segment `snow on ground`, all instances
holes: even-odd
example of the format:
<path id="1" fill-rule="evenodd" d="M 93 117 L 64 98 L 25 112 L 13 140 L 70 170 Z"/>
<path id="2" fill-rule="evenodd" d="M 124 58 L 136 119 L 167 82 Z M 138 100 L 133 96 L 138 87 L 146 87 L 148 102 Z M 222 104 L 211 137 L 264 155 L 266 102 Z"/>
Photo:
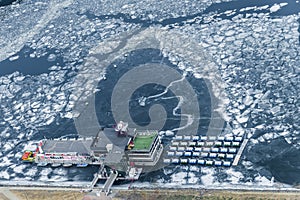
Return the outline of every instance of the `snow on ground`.
<path id="1" fill-rule="evenodd" d="M 215 180 L 214 176 L 215 172 L 214 168 L 210 168 L 208 167 L 206 168 L 202 168 L 202 170 L 201 183 L 205 186 L 211 186 L 215 183 L 214 178 Z"/>
<path id="2" fill-rule="evenodd" d="M 241 179 L 244 178 L 243 174 L 240 172 L 236 171 L 231 168 L 227 170 L 226 169 L 226 173 L 229 177 L 228 176 L 227 181 L 233 184 L 239 184 Z"/>
<path id="3" fill-rule="evenodd" d="M 186 172 L 177 172 L 179 173 L 175 173 L 170 176 L 172 180 L 171 182 L 177 185 L 182 185 L 186 184 L 187 181 L 186 180 L 188 173 Z"/>
<path id="4" fill-rule="evenodd" d="M 197 184 L 199 180 L 199 179 L 196 174 L 195 174 L 191 172 L 190 171 L 188 175 L 188 179 L 187 183 L 190 184 Z"/>
<path id="5" fill-rule="evenodd" d="M 263 176 L 258 175 L 255 179 L 255 184 L 261 185 L 264 186 L 273 186 L 274 184 L 273 179 L 270 180 Z"/>

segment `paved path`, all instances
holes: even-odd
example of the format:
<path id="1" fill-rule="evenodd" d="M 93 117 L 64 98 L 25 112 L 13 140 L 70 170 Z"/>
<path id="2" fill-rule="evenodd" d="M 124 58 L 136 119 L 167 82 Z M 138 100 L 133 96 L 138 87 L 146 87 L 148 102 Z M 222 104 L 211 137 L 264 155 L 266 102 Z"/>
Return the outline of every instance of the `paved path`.
<path id="1" fill-rule="evenodd" d="M 0 188 L 0 194 L 2 194 L 6 197 L 7 197 L 8 200 L 18 200 L 20 199 L 7 188 Z"/>

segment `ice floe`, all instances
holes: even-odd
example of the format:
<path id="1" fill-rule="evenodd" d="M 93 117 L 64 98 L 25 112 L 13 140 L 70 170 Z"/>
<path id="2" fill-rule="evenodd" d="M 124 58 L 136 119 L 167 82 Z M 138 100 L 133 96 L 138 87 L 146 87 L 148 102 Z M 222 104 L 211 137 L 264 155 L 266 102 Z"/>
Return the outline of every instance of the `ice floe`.
<path id="1" fill-rule="evenodd" d="M 10 177 L 9 173 L 6 171 L 1 171 L 0 176 L 0 178 L 5 179 L 7 179 L 7 181 Z"/>
<path id="2" fill-rule="evenodd" d="M 274 4 L 271 8 L 270 6 L 270 10 L 271 14 L 272 12 L 276 12 L 282 8 L 283 7 L 289 4 L 287 3 L 281 3 L 279 4 Z"/>

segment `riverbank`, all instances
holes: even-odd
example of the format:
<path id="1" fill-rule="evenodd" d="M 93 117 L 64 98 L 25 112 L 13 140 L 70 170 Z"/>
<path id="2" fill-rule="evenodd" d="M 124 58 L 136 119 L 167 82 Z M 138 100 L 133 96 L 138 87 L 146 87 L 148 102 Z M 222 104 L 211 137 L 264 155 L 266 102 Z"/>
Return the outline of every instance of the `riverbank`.
<path id="1" fill-rule="evenodd" d="M 289 200 L 295 200 L 300 199 L 300 193 L 296 192 L 275 192 L 267 191 L 269 192 L 259 191 L 233 191 L 211 190 L 131 190 L 127 191 L 118 191 L 114 196 L 114 198 L 119 200 L 124 199 L 129 200 L 141 200 L 139 199 L 148 200 L 153 200 L 151 199 L 160 200 L 193 200 L 198 199 L 217 200 L 222 199 L 241 200 L 256 199 L 265 200 L 269 199 L 282 200 L 282 199 Z"/>
<path id="2" fill-rule="evenodd" d="M 266 191 L 247 191 L 239 190 L 235 191 L 231 190 L 207 190 L 203 189 L 199 190 L 193 189 L 182 189 L 176 190 L 168 189 L 154 190 L 135 189 L 131 190 L 114 190 L 110 197 L 105 199 L 122 200 L 190 200 L 202 199 L 213 200 L 226 199 L 237 200 L 256 199 L 265 200 L 269 199 L 280 200 L 284 199 L 287 200 L 295 200 L 300 199 L 300 192 Z M 104 199 L 102 195 L 102 197 L 98 197 L 95 193 L 85 193 L 78 191 L 57 190 L 53 190 L 15 189 L 10 189 L 8 188 L 4 190 L 0 190 L 0 199 L 6 200 L 10 200 L 13 196 L 18 197 L 14 200 L 41 200 L 39 199 L 50 200 L 54 199 L 61 200 L 85 200 L 87 199 L 100 200 Z M 6 196 L 10 194 L 10 198 Z"/>
<path id="3" fill-rule="evenodd" d="M 10 190 L 18 199 L 19 200 L 42 200 L 40 199 L 47 200 L 54 200 L 52 199 L 59 200 L 82 200 L 86 194 L 78 191 L 72 191 L 46 190 Z"/>

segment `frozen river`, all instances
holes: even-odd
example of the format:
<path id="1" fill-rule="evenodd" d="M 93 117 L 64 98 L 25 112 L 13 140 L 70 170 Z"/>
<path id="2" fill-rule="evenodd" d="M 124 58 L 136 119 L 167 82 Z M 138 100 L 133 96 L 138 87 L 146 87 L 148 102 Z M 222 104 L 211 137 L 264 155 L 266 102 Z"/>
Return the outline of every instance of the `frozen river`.
<path id="1" fill-rule="evenodd" d="M 133 121 L 137 127 L 161 125 L 161 136 L 168 141 L 169 135 L 182 133 L 199 134 L 247 135 L 251 137 L 239 166 L 235 168 L 209 168 L 194 166 L 169 166 L 144 176 L 141 180 L 144 184 L 154 184 L 207 186 L 227 184 L 241 184 L 245 186 L 260 185 L 278 187 L 282 184 L 297 185 L 300 181 L 300 115 L 299 86 L 300 62 L 299 53 L 300 1 L 241 1 L 216 0 L 156 1 L 139 1 L 55 0 L 51 1 L 43 0 L 38 1 L 22 0 L 11 4 L 11 1 L 0 1 L 0 56 L 0 181 L 40 181 L 45 182 L 90 181 L 97 170 L 94 166 L 85 169 L 40 167 L 22 163 L 20 159 L 22 152 L 29 141 L 37 141 L 44 138 L 75 137 L 79 134 L 93 130 L 95 122 L 98 126 L 113 125 L 117 116 Z M 73 116 L 85 110 L 86 98 L 95 97 L 93 113 L 97 119 L 83 126 Z M 111 105 L 116 86 L 120 86 L 120 81 L 125 88 L 119 90 L 124 97 L 131 92 L 129 99 L 118 98 L 116 104 Z M 159 65 L 164 70 L 150 71 L 145 75 L 145 69 L 140 66 Z M 116 116 L 115 110 L 128 106 L 128 115 Z M 133 82 L 141 83 L 138 88 L 133 88 Z M 172 82 L 163 85 L 169 77 Z M 121 79 L 126 74 L 130 79 Z M 136 74 L 130 75 L 135 71 L 143 75 Z"/>

